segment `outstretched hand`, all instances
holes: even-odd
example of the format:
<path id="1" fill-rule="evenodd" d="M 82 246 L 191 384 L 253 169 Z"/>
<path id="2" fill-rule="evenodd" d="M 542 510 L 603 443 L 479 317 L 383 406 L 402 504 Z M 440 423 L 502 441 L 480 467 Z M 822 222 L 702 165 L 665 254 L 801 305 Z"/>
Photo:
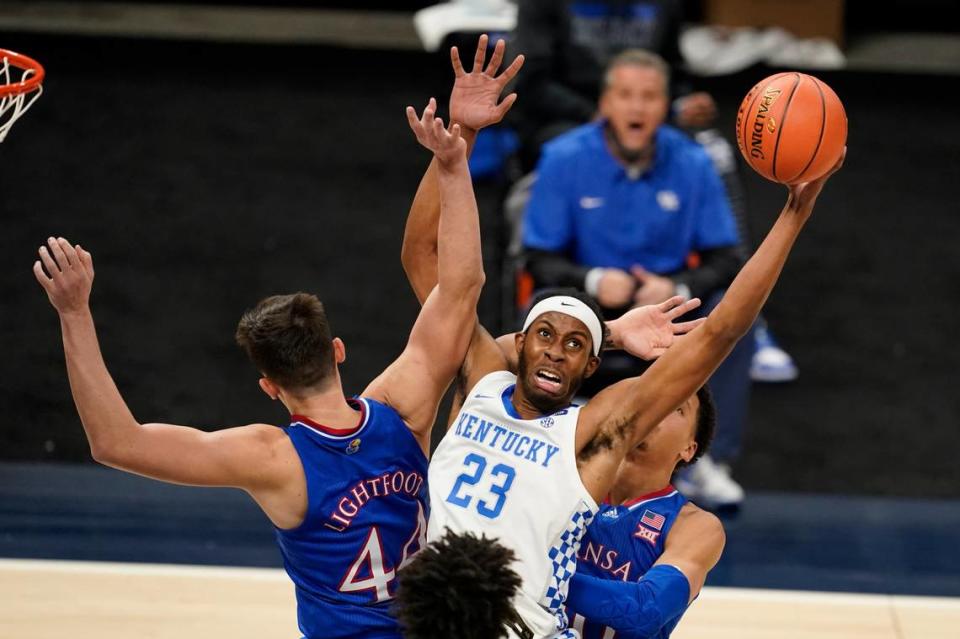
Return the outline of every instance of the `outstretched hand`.
<path id="1" fill-rule="evenodd" d="M 498 104 L 500 95 L 506 86 L 517 74 L 524 62 L 524 57 L 520 54 L 498 77 L 497 72 L 503 60 L 505 48 L 505 40 L 499 40 L 485 69 L 484 65 L 489 37 L 485 34 L 480 36 L 475 54 L 472 70 L 468 74 L 463 68 L 457 47 L 451 47 L 451 61 L 455 75 L 455 80 L 449 104 L 451 122 L 456 122 L 468 128 L 475 130 L 500 122 L 517 99 L 517 93 L 511 93 Z"/>
<path id="2" fill-rule="evenodd" d="M 92 255 L 78 245 L 74 247 L 66 239 L 49 237 L 46 245 L 39 248 L 40 259 L 33 264 L 33 271 L 37 280 L 46 292 L 51 303 L 61 315 L 84 310 L 88 307 L 94 274 Z"/>
<path id="3" fill-rule="evenodd" d="M 466 162 L 467 143 L 460 135 L 460 125 L 452 124 L 449 129 L 445 128 L 441 119 L 435 116 L 436 110 L 436 102 L 435 98 L 431 98 L 425 108 L 421 117 L 417 118 L 415 109 L 411 106 L 406 107 L 406 112 L 409 125 L 421 145 L 432 151 L 440 164 L 449 167 L 460 161 Z"/>
<path id="4" fill-rule="evenodd" d="M 786 208 L 802 216 L 809 216 L 812 212 L 816 200 L 827 180 L 842 167 L 846 156 L 847 150 L 845 146 L 839 159 L 832 169 L 818 179 L 788 186 L 788 197 Z"/>
<path id="5" fill-rule="evenodd" d="M 616 320 L 608 323 L 612 333 L 614 343 L 630 354 L 645 360 L 653 360 L 661 355 L 681 336 L 701 325 L 707 318 L 703 318 L 682 322 L 675 322 L 676 319 L 700 306 L 701 302 L 699 297 L 684 301 L 682 296 L 675 296 L 659 304 L 638 307 L 631 310 Z"/>

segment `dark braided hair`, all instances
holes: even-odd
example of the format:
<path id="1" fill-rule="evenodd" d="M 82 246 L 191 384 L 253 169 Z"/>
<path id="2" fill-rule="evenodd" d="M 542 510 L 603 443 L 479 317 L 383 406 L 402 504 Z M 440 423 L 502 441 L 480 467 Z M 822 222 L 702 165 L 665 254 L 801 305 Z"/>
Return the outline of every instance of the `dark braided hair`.
<path id="1" fill-rule="evenodd" d="M 492 539 L 467 532 L 456 534 L 448 529 L 442 538 L 431 543 L 400 573 L 394 611 L 402 627 L 406 639 L 494 639 L 506 636 L 506 624 L 514 620 L 516 615 L 511 601 L 522 581 L 511 567 L 515 552 Z"/>

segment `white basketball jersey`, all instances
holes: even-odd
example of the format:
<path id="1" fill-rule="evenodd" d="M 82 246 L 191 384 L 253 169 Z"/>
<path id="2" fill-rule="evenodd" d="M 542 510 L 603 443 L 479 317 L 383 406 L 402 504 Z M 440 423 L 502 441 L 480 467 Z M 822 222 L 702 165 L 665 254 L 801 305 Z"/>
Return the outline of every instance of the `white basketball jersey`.
<path id="1" fill-rule="evenodd" d="M 469 531 L 497 539 L 517 554 L 513 568 L 523 581 L 513 605 L 537 638 L 580 636 L 569 630 L 563 608 L 569 579 L 574 573 L 581 538 L 598 507 L 581 482 L 576 463 L 575 436 L 580 407 L 573 406 L 529 421 L 518 416 L 511 402 L 517 376 L 505 371 L 488 374 L 470 391 L 455 421 L 436 450 L 428 467 L 431 508 L 427 537 L 432 541 L 442 536 L 446 527 L 455 532 Z"/>

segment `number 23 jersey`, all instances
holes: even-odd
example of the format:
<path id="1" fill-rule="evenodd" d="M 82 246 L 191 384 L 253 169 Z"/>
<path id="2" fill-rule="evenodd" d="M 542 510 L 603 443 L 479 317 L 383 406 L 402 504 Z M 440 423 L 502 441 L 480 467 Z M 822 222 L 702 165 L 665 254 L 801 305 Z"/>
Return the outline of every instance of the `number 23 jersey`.
<path id="1" fill-rule="evenodd" d="M 513 568 L 523 580 L 514 604 L 519 614 L 537 637 L 550 637 L 568 626 L 563 608 L 569 579 L 574 571 L 581 537 L 597 510 L 597 505 L 580 480 L 576 463 L 575 436 L 580 407 L 573 406 L 528 421 L 519 417 L 511 402 L 517 377 L 505 370 L 484 376 L 470 392 L 454 422 L 436 450 L 429 468 L 429 489 L 432 508 L 428 528 L 428 540 L 439 539 L 447 528 L 455 532 L 469 531 L 496 539 L 517 553 Z"/>

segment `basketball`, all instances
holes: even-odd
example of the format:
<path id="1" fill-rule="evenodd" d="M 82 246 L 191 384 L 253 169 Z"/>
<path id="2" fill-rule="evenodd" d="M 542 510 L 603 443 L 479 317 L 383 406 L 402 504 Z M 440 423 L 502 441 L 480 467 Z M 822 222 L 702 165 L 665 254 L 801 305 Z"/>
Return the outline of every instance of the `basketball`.
<path id="1" fill-rule="evenodd" d="M 739 148 L 747 163 L 762 176 L 774 182 L 792 184 L 813 180 L 823 175 L 836 164 L 846 143 L 847 131 L 847 120 L 844 108 L 836 93 L 825 83 L 813 76 L 797 72 L 785 72 L 770 76 L 758 83 L 747 93 L 738 110 L 736 121 L 736 135 Z"/>

